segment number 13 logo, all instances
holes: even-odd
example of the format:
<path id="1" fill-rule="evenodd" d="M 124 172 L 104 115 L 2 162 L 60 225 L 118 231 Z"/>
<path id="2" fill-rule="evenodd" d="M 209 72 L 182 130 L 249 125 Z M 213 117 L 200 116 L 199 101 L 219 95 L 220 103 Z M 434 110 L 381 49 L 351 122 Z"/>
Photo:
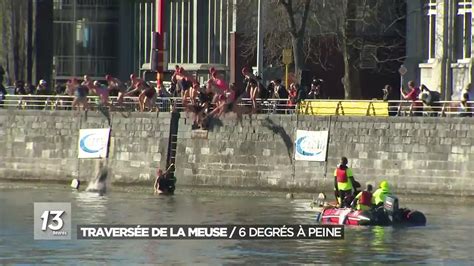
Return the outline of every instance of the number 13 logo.
<path id="1" fill-rule="evenodd" d="M 42 231 L 46 231 L 48 226 L 49 230 L 56 231 L 61 230 L 64 224 L 63 219 L 60 217 L 66 212 L 64 211 L 44 211 L 42 215 L 41 214 L 41 219 L 43 220 L 41 229 Z M 57 224 L 48 224 L 50 215 L 54 215 L 53 219 L 51 220 Z"/>

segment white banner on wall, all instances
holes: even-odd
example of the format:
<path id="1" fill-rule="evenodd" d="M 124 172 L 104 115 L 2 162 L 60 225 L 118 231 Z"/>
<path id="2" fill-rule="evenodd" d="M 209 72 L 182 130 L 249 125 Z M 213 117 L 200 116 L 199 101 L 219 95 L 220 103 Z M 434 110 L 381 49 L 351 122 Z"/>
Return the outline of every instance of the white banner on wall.
<path id="1" fill-rule="evenodd" d="M 78 145 L 78 158 L 105 158 L 107 157 L 109 137 L 110 133 L 110 128 L 104 128 L 102 129 L 80 129 Z"/>
<path id="2" fill-rule="evenodd" d="M 314 161 L 318 161 L 322 162 L 326 161 L 327 149 L 328 143 L 328 139 L 329 131 L 311 131 L 297 130 L 295 146 L 295 160 Z"/>

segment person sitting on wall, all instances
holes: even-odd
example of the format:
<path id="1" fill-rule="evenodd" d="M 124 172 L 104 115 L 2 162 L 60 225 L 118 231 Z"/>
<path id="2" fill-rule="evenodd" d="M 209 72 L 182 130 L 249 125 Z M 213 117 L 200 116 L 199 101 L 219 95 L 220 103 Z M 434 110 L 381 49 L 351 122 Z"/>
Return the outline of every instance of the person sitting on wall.
<path id="1" fill-rule="evenodd" d="M 373 188 L 371 184 L 368 184 L 365 190 L 357 194 L 357 195 L 354 199 L 351 204 L 352 207 L 355 207 L 356 210 L 370 210 L 372 207 L 372 192 Z"/>
<path id="2" fill-rule="evenodd" d="M 6 98 L 7 93 L 6 89 L 0 81 L 0 108 L 3 107 L 4 101 Z M 1 80 L 1 76 L 0 78 Z"/>
<path id="3" fill-rule="evenodd" d="M 356 188 L 356 184 L 353 176 L 352 169 L 347 166 L 349 160 L 345 157 L 341 157 L 340 165 L 335 169 L 334 176 L 335 195 L 339 206 L 342 207 L 348 207 L 350 204 L 350 200 L 348 204 L 346 199 L 353 196 L 353 192 Z"/>
<path id="4" fill-rule="evenodd" d="M 428 112 L 429 116 L 435 117 L 438 116 L 438 112 L 441 111 L 442 106 L 439 102 L 441 97 L 440 93 L 436 91 L 432 91 L 428 89 L 425 85 L 421 85 L 421 92 L 419 96 L 419 99 L 423 102 L 424 108 L 424 110 Z"/>
<path id="5" fill-rule="evenodd" d="M 324 82 L 322 79 L 320 79 L 314 78 L 312 82 L 311 81 L 311 86 L 307 96 L 307 99 L 323 99 L 322 90 L 321 88 Z"/>
<path id="6" fill-rule="evenodd" d="M 252 111 L 255 111 L 257 107 L 257 103 L 256 100 L 260 93 L 259 90 L 260 89 L 256 76 L 252 73 L 248 67 L 244 67 L 242 70 L 242 74 L 244 77 L 244 82 L 246 89 L 245 89 L 250 98 L 252 107 Z"/>
<path id="7" fill-rule="evenodd" d="M 460 109 L 460 116 L 463 117 L 472 117 L 472 112 L 471 108 L 472 108 L 470 103 L 468 102 L 472 101 L 471 96 L 471 84 L 468 84 L 462 92 L 461 96 Z"/>
<path id="8" fill-rule="evenodd" d="M 176 179 L 174 175 L 174 164 L 171 164 L 168 169 L 164 172 L 160 169 L 158 169 L 157 173 L 157 177 L 154 184 L 154 193 L 157 194 L 166 194 L 170 195 L 174 194 L 175 188 Z"/>
<path id="9" fill-rule="evenodd" d="M 124 98 L 124 97 L 127 92 L 127 88 L 126 86 L 121 80 L 110 75 L 106 75 L 105 78 L 108 85 L 109 90 L 117 93 L 118 98 L 117 99 L 117 104 L 123 106 Z"/>
<path id="10" fill-rule="evenodd" d="M 193 122 L 192 129 L 205 129 L 204 123 L 205 117 L 209 114 L 212 103 L 212 100 L 214 96 L 212 90 L 206 87 L 201 87 L 203 88 L 199 88 L 197 95 L 197 100 L 194 105 L 189 105 L 185 106 L 185 111 L 193 114 L 194 118 L 193 117 Z"/>

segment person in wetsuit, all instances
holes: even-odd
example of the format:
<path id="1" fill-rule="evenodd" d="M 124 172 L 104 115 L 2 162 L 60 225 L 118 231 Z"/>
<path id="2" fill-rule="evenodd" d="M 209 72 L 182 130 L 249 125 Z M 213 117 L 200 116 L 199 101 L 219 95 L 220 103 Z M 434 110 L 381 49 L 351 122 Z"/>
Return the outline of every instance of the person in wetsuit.
<path id="1" fill-rule="evenodd" d="M 169 168 L 164 172 L 160 169 L 158 169 L 157 173 L 157 177 L 155 181 L 154 188 L 155 195 L 156 194 L 167 194 L 171 195 L 174 194 L 175 188 L 176 179 L 174 175 L 174 164 L 171 164 Z"/>

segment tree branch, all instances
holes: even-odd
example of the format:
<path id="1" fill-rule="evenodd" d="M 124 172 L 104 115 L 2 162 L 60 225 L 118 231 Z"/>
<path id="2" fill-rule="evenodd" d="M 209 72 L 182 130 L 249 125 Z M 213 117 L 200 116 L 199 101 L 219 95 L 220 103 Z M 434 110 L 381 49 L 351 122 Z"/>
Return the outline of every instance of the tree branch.
<path id="1" fill-rule="evenodd" d="M 304 12 L 303 14 L 301 26 L 297 33 L 298 37 L 299 36 L 303 35 L 306 28 L 307 21 L 309 13 L 311 0 L 306 0 L 304 7 Z"/>
<path id="2" fill-rule="evenodd" d="M 288 2 L 280 0 L 277 2 L 282 5 L 284 8 L 286 12 L 287 16 L 288 24 L 290 28 L 290 34 L 294 37 L 296 37 L 298 35 L 298 31 L 296 27 L 296 24 L 294 18 L 294 14 L 292 4 L 292 0 L 288 0 Z M 310 0 L 306 0 L 308 1 Z"/>

